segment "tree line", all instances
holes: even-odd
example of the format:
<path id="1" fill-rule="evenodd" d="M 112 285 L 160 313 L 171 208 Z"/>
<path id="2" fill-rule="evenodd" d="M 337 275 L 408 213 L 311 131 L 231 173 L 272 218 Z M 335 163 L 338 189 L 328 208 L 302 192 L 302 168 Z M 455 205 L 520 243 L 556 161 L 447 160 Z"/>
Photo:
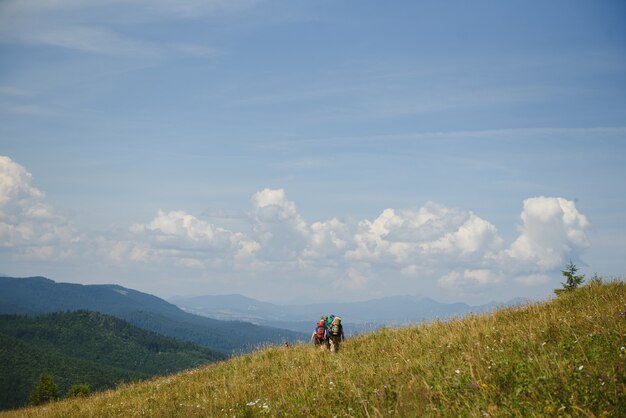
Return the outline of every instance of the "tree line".
<path id="1" fill-rule="evenodd" d="M 85 393 L 111 388 L 121 383 L 131 382 L 206 364 L 226 358 L 223 354 L 187 342 L 183 342 L 138 328 L 118 318 L 89 311 L 61 312 L 38 316 L 0 315 L 0 409 L 24 406 L 29 400 L 33 403 L 67 394 Z"/>

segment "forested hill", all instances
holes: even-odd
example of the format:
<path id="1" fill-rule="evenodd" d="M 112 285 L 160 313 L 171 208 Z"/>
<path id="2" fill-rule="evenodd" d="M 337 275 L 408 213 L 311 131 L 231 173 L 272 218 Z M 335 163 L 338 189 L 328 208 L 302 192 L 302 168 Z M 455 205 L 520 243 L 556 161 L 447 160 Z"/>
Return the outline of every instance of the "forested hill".
<path id="1" fill-rule="evenodd" d="M 239 353 L 251 350 L 261 345 L 306 339 L 305 335 L 290 331 L 275 328 L 259 326 L 239 321 L 222 321 L 190 314 L 155 296 L 116 285 L 85 285 L 65 283 L 59 283 L 43 277 L 20 278 L 0 277 L 0 314 L 12 314 L 17 313 L 38 314 L 79 309 L 99 312 L 115 316 L 125 320 L 138 327 L 228 353 Z"/>
<path id="2" fill-rule="evenodd" d="M 182 312 L 175 306 L 153 295 L 111 284 L 101 285 L 85 285 L 69 283 L 59 283 L 47 278 L 38 276 L 25 278 L 0 277 L 0 313 L 30 313 L 34 314 L 70 310 L 84 309 L 111 314 L 129 313 L 138 311 L 155 312 L 165 315 L 178 315 Z"/>
<path id="3" fill-rule="evenodd" d="M 55 313 L 33 317 L 10 315 L 0 315 L 0 409 L 22 406 L 27 402 L 28 395 L 42 372 L 47 371 L 52 375 L 60 388 L 61 394 L 65 394 L 72 384 L 88 384 L 94 391 L 113 387 L 122 382 L 128 382 L 199 366 L 226 358 L 224 354 L 187 342 L 183 342 L 138 328 L 115 317 L 87 311 Z"/>

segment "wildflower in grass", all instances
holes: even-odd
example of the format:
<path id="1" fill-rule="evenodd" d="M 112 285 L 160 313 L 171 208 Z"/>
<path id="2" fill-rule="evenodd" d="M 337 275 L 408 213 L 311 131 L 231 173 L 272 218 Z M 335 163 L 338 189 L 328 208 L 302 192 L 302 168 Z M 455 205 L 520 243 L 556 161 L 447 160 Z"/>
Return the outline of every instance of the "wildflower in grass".
<path id="1" fill-rule="evenodd" d="M 458 369 L 456 369 L 455 372 L 456 374 L 460 374 L 460 370 Z"/>

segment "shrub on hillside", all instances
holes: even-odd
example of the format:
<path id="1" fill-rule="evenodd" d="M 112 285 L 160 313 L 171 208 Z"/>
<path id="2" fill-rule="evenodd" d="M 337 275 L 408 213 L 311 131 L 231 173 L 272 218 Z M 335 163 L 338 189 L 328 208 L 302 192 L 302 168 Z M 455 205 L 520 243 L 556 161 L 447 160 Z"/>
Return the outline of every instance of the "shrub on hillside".
<path id="1" fill-rule="evenodd" d="M 49 402 L 53 400 L 57 400 L 59 397 L 59 389 L 52 376 L 47 371 L 41 374 L 37 383 L 31 392 L 29 396 L 29 405 L 38 405 Z"/>
<path id="2" fill-rule="evenodd" d="M 89 395 L 91 391 L 90 386 L 87 384 L 73 384 L 69 389 L 67 395 L 68 398 L 73 397 L 84 397 Z"/>

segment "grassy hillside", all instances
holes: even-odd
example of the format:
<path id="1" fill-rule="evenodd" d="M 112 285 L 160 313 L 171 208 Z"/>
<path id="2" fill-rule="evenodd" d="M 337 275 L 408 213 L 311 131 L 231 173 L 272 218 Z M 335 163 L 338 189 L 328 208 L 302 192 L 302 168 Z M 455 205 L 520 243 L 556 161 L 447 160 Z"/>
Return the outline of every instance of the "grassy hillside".
<path id="1" fill-rule="evenodd" d="M 384 329 L 377 333 L 348 340 L 337 355 L 318 351 L 309 346 L 275 347 L 212 365 L 143 383 L 124 386 L 117 390 L 93 396 L 86 400 L 61 402 L 34 409 L 26 409 L 0 416 L 63 416 L 67 417 L 100 416 L 372 416 L 623 416 L 626 406 L 626 319 L 623 315 L 626 305 L 626 286 L 622 281 L 603 285 L 590 285 L 547 303 L 499 310 L 495 314 L 470 316 L 462 319 L 396 329 Z"/>
<path id="2" fill-rule="evenodd" d="M 93 390 L 111 388 L 122 382 L 128 382 L 179 371 L 221 360 L 227 356 L 218 352 L 186 342 L 180 341 L 138 328 L 118 318 L 93 312 L 80 311 L 56 313 L 34 317 L 10 315 L 0 315 L 0 409 L 25 405 L 29 394 L 41 373 L 47 370 L 53 375 L 63 395 L 71 385 L 80 383 L 89 384 Z"/>

